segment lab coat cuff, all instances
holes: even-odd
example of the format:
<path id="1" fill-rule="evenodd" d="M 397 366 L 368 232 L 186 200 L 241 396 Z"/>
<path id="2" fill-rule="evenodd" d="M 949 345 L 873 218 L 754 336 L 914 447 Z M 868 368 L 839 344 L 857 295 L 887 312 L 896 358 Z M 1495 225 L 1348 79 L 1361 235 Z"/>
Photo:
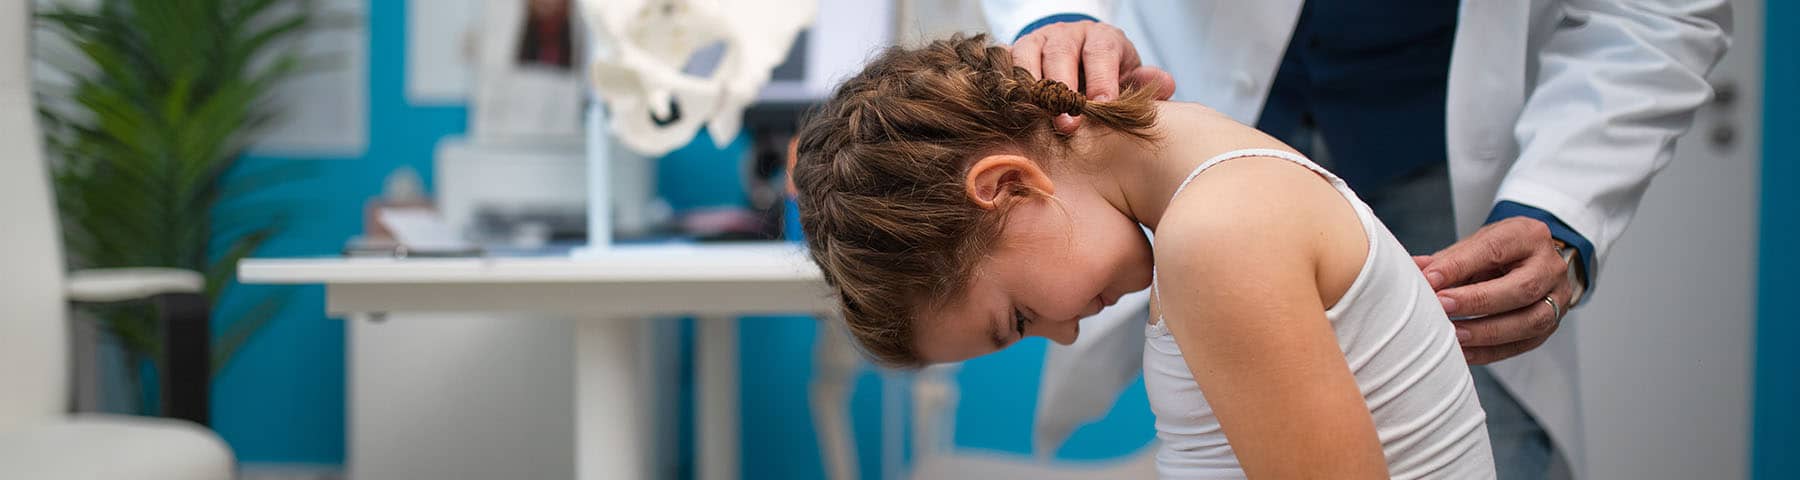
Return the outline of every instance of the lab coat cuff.
<path id="1" fill-rule="evenodd" d="M 1525 217 L 1539 220 L 1548 226 L 1552 237 L 1575 249 L 1583 267 L 1583 278 L 1587 292 L 1591 292 L 1595 287 L 1594 278 L 1595 267 L 1594 258 L 1594 246 L 1592 242 L 1551 213 L 1539 208 L 1508 200 L 1500 202 L 1494 206 L 1485 223 L 1490 224 L 1513 217 Z"/>
<path id="2" fill-rule="evenodd" d="M 1076 13 L 1058 13 L 1043 17 L 1023 27 L 1013 40 L 1014 42 L 1036 30 L 1046 26 L 1058 23 L 1065 23 L 1085 21 L 1101 22 L 1098 18 L 1086 14 Z"/>

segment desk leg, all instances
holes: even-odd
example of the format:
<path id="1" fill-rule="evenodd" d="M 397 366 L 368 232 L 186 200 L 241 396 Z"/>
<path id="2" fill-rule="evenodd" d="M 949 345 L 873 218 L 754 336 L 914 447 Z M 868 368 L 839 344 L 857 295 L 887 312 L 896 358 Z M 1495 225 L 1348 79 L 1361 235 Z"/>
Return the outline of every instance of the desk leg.
<path id="1" fill-rule="evenodd" d="M 836 320 L 827 314 L 820 316 L 815 340 L 813 381 L 810 390 L 810 401 L 814 424 L 824 463 L 826 478 L 832 480 L 856 480 L 859 476 L 855 441 L 852 436 L 848 405 L 852 384 L 861 362 L 848 337 L 836 324 Z"/>
<path id="2" fill-rule="evenodd" d="M 913 457 L 916 465 L 923 463 L 928 459 L 941 454 L 947 454 L 953 446 L 955 426 L 955 410 L 959 400 L 959 392 L 953 379 L 961 364 L 952 363 L 925 367 L 914 374 L 912 387 L 914 400 L 913 409 Z"/>
<path id="3" fill-rule="evenodd" d="M 575 472 L 578 480 L 643 479 L 648 471 L 644 462 L 648 452 L 642 452 L 645 411 L 640 398 L 641 375 L 640 328 L 643 320 L 633 318 L 579 319 L 576 328 L 576 395 Z"/>
<path id="4" fill-rule="evenodd" d="M 740 383 L 739 378 L 738 319 L 731 316 L 718 315 L 698 318 L 698 328 L 696 374 L 699 380 L 697 430 L 698 444 L 697 453 L 700 458 L 698 478 L 702 480 L 738 480 L 739 476 L 740 435 L 739 416 Z"/>
<path id="5" fill-rule="evenodd" d="M 900 480 L 902 471 L 902 454 L 905 447 L 904 428 L 903 391 L 908 383 L 904 373 L 884 369 L 880 374 L 882 382 L 882 401 L 880 409 L 882 415 L 881 470 L 880 479 L 885 480 Z"/>

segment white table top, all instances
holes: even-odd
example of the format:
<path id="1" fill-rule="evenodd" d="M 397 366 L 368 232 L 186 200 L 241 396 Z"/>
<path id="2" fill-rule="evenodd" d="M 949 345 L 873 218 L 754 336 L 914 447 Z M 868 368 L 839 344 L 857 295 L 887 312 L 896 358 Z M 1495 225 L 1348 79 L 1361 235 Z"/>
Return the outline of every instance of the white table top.
<path id="1" fill-rule="evenodd" d="M 335 257 L 245 259 L 238 267 L 241 282 L 263 284 L 536 283 L 568 283 L 744 281 L 824 282 L 820 273 L 800 245 L 778 242 L 750 242 L 734 244 L 683 244 L 616 247 L 608 251 L 570 256 L 543 257 L 393 258 Z"/>
<path id="2" fill-rule="evenodd" d="M 243 260 L 239 266 L 239 280 L 251 284 L 326 284 L 328 291 L 328 312 L 341 313 L 384 311 L 531 311 L 594 314 L 755 313 L 799 313 L 828 312 L 834 307 L 822 275 L 799 245 L 780 242 L 747 242 L 732 244 L 691 244 L 620 246 L 607 251 L 555 257 L 387 258 L 328 257 Z"/>

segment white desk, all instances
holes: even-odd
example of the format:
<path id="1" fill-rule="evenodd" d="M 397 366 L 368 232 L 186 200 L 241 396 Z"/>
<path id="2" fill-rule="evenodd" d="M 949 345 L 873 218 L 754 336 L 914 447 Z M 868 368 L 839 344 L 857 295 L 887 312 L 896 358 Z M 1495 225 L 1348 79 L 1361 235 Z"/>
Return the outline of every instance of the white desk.
<path id="1" fill-rule="evenodd" d="M 649 409 L 643 394 L 637 318 L 691 314 L 699 317 L 697 355 L 700 479 L 739 479 L 739 456 L 737 316 L 748 314 L 831 313 L 835 307 L 821 275 L 797 244 L 763 243 L 619 247 L 610 252 L 578 258 L 557 257 L 410 259 L 361 258 L 251 259 L 240 263 L 239 278 L 245 283 L 326 285 L 328 313 L 339 315 L 380 314 L 397 311 L 444 312 L 537 312 L 578 316 L 576 383 L 576 472 L 579 479 L 624 479 L 645 477 L 642 413 Z M 834 424 L 845 414 L 841 399 L 820 398 L 819 392 L 843 392 L 844 386 L 828 384 L 850 376 L 840 372 L 815 385 L 815 421 Z M 837 446 L 835 428 L 820 428 L 830 478 L 854 475 L 853 453 Z M 819 353 L 828 364 L 815 367 L 841 370 L 847 350 L 822 333 Z"/>

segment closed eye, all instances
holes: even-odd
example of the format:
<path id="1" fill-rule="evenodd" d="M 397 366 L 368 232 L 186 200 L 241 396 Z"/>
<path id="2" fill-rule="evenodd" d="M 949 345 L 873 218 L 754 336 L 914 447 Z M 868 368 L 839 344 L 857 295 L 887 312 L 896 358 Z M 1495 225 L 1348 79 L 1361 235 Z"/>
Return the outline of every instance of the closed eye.
<path id="1" fill-rule="evenodd" d="M 1003 327 L 999 324 L 991 324 L 989 334 L 994 350 L 1002 350 L 1015 340 L 1023 338 L 1025 325 L 1030 321 L 1021 309 L 1016 308 L 1012 310 L 1012 323 L 1013 329 L 1016 335 L 1011 337 L 1003 335 Z"/>

